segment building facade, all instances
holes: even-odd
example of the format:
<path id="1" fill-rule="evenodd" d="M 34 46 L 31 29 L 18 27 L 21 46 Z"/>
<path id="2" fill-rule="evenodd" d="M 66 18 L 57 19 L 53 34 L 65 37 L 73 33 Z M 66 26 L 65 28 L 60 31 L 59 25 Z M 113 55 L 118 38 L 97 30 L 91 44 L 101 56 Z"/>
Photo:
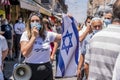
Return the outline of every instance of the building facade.
<path id="1" fill-rule="evenodd" d="M 34 11 L 40 11 L 40 13 L 44 15 L 49 16 L 57 15 L 58 13 L 62 14 L 60 13 L 66 13 L 67 11 L 67 7 L 65 3 L 65 0 L 1 0 L 4 1 L 8 1 L 11 3 L 9 4 L 10 10 L 9 8 L 10 13 L 8 14 L 10 14 L 10 22 L 11 20 L 14 24 L 16 20 L 17 20 L 18 16 L 23 16 L 24 20 L 26 21 L 30 13 Z M 0 2 L 0 14 L 1 14 L 5 15 L 5 18 L 7 17 L 6 14 L 9 12 L 7 12 L 6 11 L 9 11 L 7 10 L 5 11 L 5 10 L 5 5 L 9 5 L 7 4 L 2 5 Z"/>
<path id="2" fill-rule="evenodd" d="M 105 9 L 108 4 L 109 4 L 111 0 L 89 0 L 88 7 L 88 15 L 93 15 L 91 16 L 95 15 L 96 11 L 97 13 L 98 8 L 102 6 L 104 11 L 104 9 Z"/>

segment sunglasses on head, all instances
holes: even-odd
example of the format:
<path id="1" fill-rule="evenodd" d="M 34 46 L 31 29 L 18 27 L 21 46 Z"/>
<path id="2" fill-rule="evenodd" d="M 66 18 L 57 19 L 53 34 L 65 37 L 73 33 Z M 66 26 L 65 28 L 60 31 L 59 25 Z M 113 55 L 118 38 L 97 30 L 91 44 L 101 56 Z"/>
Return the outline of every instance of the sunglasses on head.
<path id="1" fill-rule="evenodd" d="M 39 22 L 41 21 L 37 19 L 35 20 L 31 20 L 31 22 Z"/>

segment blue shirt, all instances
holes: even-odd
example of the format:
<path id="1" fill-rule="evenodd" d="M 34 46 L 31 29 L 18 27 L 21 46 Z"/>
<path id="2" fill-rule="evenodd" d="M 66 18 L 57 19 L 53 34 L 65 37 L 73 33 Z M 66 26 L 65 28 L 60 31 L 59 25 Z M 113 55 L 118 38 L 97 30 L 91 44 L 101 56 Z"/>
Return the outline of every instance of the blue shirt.
<path id="1" fill-rule="evenodd" d="M 92 33 L 90 33 L 90 35 L 89 33 L 83 41 L 81 45 L 82 45 L 81 53 L 84 54 L 86 54 L 86 50 L 88 49 L 88 44 L 90 40 L 94 34 Z"/>
<path id="2" fill-rule="evenodd" d="M 23 23 L 19 23 L 19 22 L 15 24 L 14 29 L 16 34 L 22 34 L 25 30 L 25 24 Z"/>

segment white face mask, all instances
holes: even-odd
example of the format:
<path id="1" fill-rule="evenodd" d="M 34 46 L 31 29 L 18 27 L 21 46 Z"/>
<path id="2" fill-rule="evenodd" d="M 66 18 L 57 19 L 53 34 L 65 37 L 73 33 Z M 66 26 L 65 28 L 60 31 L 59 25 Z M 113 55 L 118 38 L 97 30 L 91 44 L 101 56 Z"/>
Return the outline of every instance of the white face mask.
<path id="1" fill-rule="evenodd" d="M 20 18 L 19 22 L 22 23 L 22 20 Z"/>
<path id="2" fill-rule="evenodd" d="M 8 21 L 5 21 L 5 25 L 9 24 L 8 23 Z"/>

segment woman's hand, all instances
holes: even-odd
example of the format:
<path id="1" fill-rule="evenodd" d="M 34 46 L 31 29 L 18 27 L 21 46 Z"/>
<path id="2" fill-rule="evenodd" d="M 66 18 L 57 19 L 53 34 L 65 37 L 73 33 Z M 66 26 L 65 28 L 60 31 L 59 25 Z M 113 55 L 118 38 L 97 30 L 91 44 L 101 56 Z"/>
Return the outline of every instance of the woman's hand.
<path id="1" fill-rule="evenodd" d="M 50 57 L 51 62 L 55 61 L 54 60 L 54 56 L 52 54 Z"/>
<path id="2" fill-rule="evenodd" d="M 92 32 L 91 25 L 89 25 L 88 27 L 87 25 L 86 32 L 90 33 L 88 32 Z"/>
<path id="3" fill-rule="evenodd" d="M 80 80 L 81 78 L 81 70 L 79 68 L 77 71 L 77 80 Z"/>
<path id="4" fill-rule="evenodd" d="M 32 37 L 36 38 L 39 34 L 39 29 L 38 31 L 37 27 L 33 27 L 32 30 Z"/>

